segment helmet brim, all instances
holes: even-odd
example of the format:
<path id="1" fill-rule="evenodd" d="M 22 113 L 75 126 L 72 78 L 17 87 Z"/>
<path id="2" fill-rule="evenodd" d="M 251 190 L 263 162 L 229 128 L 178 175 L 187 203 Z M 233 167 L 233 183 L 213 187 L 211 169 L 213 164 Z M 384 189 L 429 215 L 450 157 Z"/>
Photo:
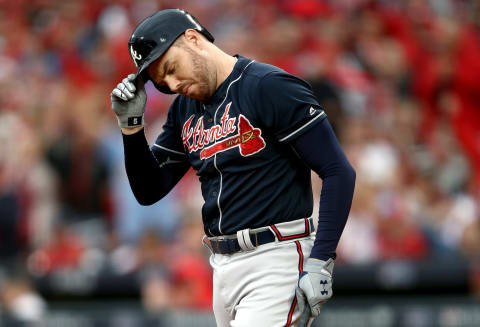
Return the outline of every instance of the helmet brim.
<path id="1" fill-rule="evenodd" d="M 148 74 L 147 70 L 148 66 L 165 54 L 176 39 L 168 43 L 163 44 L 162 46 L 155 49 L 138 69 L 135 75 L 136 80 L 140 75 L 146 83 L 149 79 L 159 91 L 163 93 L 170 94 L 176 94 L 170 90 L 168 86 L 162 86 L 158 84 L 153 81 Z"/>

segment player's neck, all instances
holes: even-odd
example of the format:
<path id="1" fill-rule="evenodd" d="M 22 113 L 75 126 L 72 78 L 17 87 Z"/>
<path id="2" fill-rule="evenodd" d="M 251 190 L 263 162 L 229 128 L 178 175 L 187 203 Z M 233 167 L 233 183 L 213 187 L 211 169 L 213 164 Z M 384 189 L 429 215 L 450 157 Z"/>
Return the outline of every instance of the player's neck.
<path id="1" fill-rule="evenodd" d="M 216 89 L 224 82 L 231 73 L 232 72 L 234 67 L 237 60 L 237 58 L 229 55 L 225 53 L 222 51 L 219 52 L 217 63 L 217 82 Z"/>

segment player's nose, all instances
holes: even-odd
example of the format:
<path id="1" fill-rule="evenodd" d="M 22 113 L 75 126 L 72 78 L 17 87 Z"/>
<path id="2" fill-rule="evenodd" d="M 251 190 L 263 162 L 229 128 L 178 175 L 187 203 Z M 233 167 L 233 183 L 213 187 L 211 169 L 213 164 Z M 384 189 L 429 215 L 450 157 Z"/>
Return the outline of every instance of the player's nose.
<path id="1" fill-rule="evenodd" d="M 181 82 L 173 76 L 171 75 L 164 77 L 164 81 L 172 92 L 178 93 Z"/>

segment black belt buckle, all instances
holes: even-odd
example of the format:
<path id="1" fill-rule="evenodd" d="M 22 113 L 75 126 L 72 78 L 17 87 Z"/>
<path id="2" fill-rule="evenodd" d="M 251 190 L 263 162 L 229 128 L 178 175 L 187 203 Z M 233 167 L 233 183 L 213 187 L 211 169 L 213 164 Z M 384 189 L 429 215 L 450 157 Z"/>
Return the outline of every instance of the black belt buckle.
<path id="1" fill-rule="evenodd" d="M 220 239 L 218 240 L 211 240 L 210 242 L 212 246 L 212 249 L 214 253 L 223 254 L 232 254 L 239 251 L 240 247 L 236 244 L 238 244 L 236 239 Z"/>

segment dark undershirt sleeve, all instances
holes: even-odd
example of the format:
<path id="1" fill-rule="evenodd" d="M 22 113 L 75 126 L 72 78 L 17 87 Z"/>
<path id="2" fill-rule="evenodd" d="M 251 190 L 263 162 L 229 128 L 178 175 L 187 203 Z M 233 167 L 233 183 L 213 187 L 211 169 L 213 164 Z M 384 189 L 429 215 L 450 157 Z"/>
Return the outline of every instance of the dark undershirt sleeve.
<path id="1" fill-rule="evenodd" d="M 320 199 L 320 203 L 318 227 L 314 246 L 311 252 L 310 256 L 317 259 L 326 260 L 336 257 L 336 248 L 348 217 L 351 205 L 354 189 L 356 175 L 355 171 L 347 159 L 327 119 L 325 119 L 298 137 L 291 143 L 298 155 L 312 170 L 316 172 L 323 181 Z"/>
<path id="2" fill-rule="evenodd" d="M 188 161 L 183 158 L 176 158 L 170 154 L 159 149 L 155 148 L 153 152 L 150 148 L 145 137 L 144 129 L 132 135 L 127 135 L 123 134 L 123 139 L 125 159 L 125 165 L 127 174 L 131 188 L 138 202 L 143 205 L 150 205 L 158 201 L 166 195 L 178 182 L 188 170 L 190 166 Z"/>

